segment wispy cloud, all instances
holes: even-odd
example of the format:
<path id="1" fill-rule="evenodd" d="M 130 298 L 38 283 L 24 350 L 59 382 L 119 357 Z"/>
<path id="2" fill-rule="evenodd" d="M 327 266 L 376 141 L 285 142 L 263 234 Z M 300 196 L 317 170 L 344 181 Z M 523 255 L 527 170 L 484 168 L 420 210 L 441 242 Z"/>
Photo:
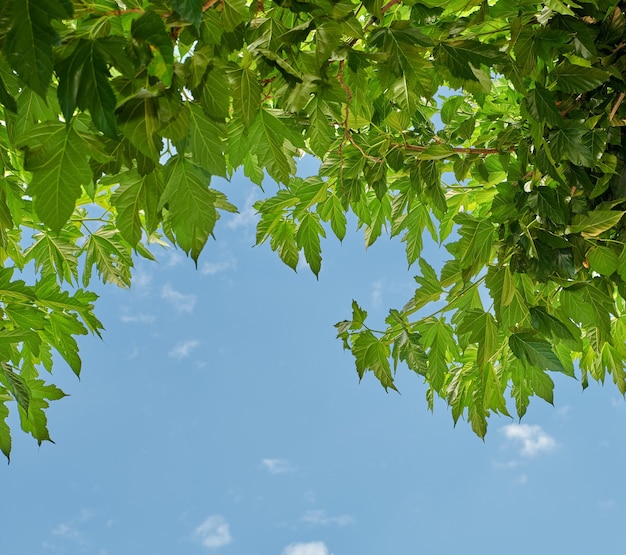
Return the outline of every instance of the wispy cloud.
<path id="1" fill-rule="evenodd" d="M 183 255 L 181 255 L 181 253 L 176 250 L 172 250 L 169 255 L 167 259 L 166 265 L 169 267 L 174 267 L 180 265 L 185 259 Z"/>
<path id="2" fill-rule="evenodd" d="M 51 530 L 51 534 L 67 539 L 76 540 L 80 539 L 84 535 L 76 527 L 73 523 L 60 523 Z"/>
<path id="3" fill-rule="evenodd" d="M 58 524 L 51 530 L 51 534 L 61 540 L 65 540 L 83 548 L 90 544 L 89 538 L 83 529 L 83 525 L 93 518 L 93 512 L 88 509 L 82 509 L 77 516 L 67 521 Z M 50 543 L 44 542 L 46 547 L 50 549 L 56 549 L 55 545 Z"/>
<path id="4" fill-rule="evenodd" d="M 308 543 L 293 543 L 287 546 L 283 551 L 283 555 L 331 555 L 327 547 L 324 542 L 312 542 Z"/>
<path id="5" fill-rule="evenodd" d="M 572 407 L 568 405 L 565 405 L 556 410 L 556 415 L 557 417 L 563 420 L 567 420 L 568 419 L 572 409 Z"/>
<path id="6" fill-rule="evenodd" d="M 184 312 L 191 313 L 197 300 L 196 295 L 190 294 L 184 294 L 175 290 L 168 283 L 162 288 L 161 297 L 172 304 L 178 312 Z"/>
<path id="7" fill-rule="evenodd" d="M 146 288 L 150 283 L 152 279 L 152 275 L 139 267 L 132 275 L 132 285 L 133 289 L 140 288 Z"/>
<path id="8" fill-rule="evenodd" d="M 224 517 L 220 515 L 212 515 L 207 518 L 195 529 L 194 534 L 195 539 L 199 541 L 203 546 L 209 549 L 217 549 L 229 545 L 233 541 L 228 523 Z"/>
<path id="9" fill-rule="evenodd" d="M 214 262 L 205 262 L 201 268 L 201 272 L 206 275 L 215 275 L 226 271 L 232 269 L 236 269 L 237 264 L 236 259 L 232 258 L 226 261 Z"/>
<path id="10" fill-rule="evenodd" d="M 379 280 L 372 284 L 371 297 L 371 303 L 374 308 L 378 308 L 382 305 L 383 297 L 382 292 L 383 294 L 383 282 Z"/>
<path id="11" fill-rule="evenodd" d="M 121 321 L 125 323 L 131 323 L 152 324 L 156 320 L 156 316 L 149 314 L 140 313 L 136 314 L 125 314 L 120 317 Z"/>
<path id="12" fill-rule="evenodd" d="M 308 510 L 301 519 L 304 522 L 315 525 L 330 525 L 345 526 L 354 523 L 355 520 L 353 516 L 347 514 L 336 516 L 328 516 L 324 510 Z"/>
<path id="13" fill-rule="evenodd" d="M 168 355 L 173 358 L 180 359 L 188 357 L 194 349 L 200 345 L 200 341 L 193 339 L 195 340 L 191 340 L 183 341 L 178 343 L 169 351 Z"/>
<path id="14" fill-rule="evenodd" d="M 270 473 L 275 475 L 293 472 L 296 470 L 288 461 L 284 459 L 272 458 L 264 458 L 261 462 Z"/>
<path id="15" fill-rule="evenodd" d="M 556 440 L 548 434 L 538 425 L 516 424 L 510 424 L 503 427 L 502 430 L 506 439 L 520 446 L 520 455 L 528 457 L 534 457 L 540 454 L 553 451 L 557 446 Z"/>
<path id="16" fill-rule="evenodd" d="M 255 225 L 259 218 L 256 210 L 252 207 L 257 198 L 258 191 L 255 187 L 249 194 L 246 199 L 244 206 L 240 212 L 231 217 L 227 224 L 230 229 L 235 229 Z"/>

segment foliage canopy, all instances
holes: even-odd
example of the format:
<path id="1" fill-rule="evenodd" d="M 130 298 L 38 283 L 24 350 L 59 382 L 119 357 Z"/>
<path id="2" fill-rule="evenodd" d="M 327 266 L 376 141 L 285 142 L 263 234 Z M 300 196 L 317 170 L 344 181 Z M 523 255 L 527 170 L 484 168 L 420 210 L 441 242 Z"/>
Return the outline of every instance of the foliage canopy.
<path id="1" fill-rule="evenodd" d="M 353 353 L 359 377 L 371 371 L 385 388 L 394 388 L 394 373 L 400 362 L 425 379 L 429 407 L 437 395 L 448 402 L 455 421 L 464 416 L 477 434 L 484 437 L 490 413 L 508 414 L 507 397 L 512 397 L 517 415 L 523 416 L 532 395 L 553 401 L 552 371 L 604 382 L 608 375 L 622 394 L 626 391 L 626 187 L 625 18 L 621 3 L 614 0 L 388 0 L 208 0 L 0 0 L 0 165 L 0 449 L 9 457 L 12 442 L 6 419 L 10 405 L 18 408 L 22 428 L 40 442 L 49 439 L 45 408 L 65 394 L 40 376 L 41 369 L 51 372 L 55 350 L 78 375 L 81 365 L 75 336 L 102 330 L 93 312 L 95 295 L 87 290 L 94 269 L 101 280 L 128 287 L 134 253 L 152 259 L 149 244 L 165 237 L 197 261 L 222 212 L 236 210 L 223 191 L 209 187 L 212 175 L 229 178 L 238 167 L 259 186 L 267 175 L 280 187 L 258 203 L 257 243 L 266 242 L 294 270 L 302 254 L 316 276 L 321 268 L 321 238 L 331 233 L 341 240 L 346 233 L 348 211 L 355 215 L 369 246 L 385 232 L 405 243 L 408 264 L 419 267 L 415 292 L 404 307 L 390 310 L 384 330 L 371 329 L 365 311 L 353 301 L 351 319 L 337 324 L 339 339 Z M 425 232 L 445 247 L 451 256 L 439 273 L 421 255 Z M 295 178 L 296 159 L 305 152 L 320 159 L 319 176 Z"/>

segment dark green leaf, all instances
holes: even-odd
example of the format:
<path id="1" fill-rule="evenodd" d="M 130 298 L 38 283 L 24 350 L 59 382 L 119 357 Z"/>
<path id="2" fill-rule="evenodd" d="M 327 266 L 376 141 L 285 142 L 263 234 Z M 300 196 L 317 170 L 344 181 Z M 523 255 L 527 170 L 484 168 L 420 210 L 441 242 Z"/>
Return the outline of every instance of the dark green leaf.
<path id="1" fill-rule="evenodd" d="M 197 28 L 199 28 L 202 18 L 202 14 L 203 0 L 172 0 L 172 8 L 187 21 Z"/>
<path id="2" fill-rule="evenodd" d="M 114 111 L 116 106 L 116 97 L 109 83 L 109 73 L 102 50 L 97 41 L 91 41 L 83 40 L 69 57 L 60 64 L 57 71 L 59 78 L 59 85 L 57 91 L 60 105 L 67 122 L 72 119 L 76 107 L 89 110 L 95 125 L 103 134 L 113 139 L 117 137 Z"/>
<path id="3" fill-rule="evenodd" d="M 34 197 L 35 210 L 44 223 L 56 232 L 60 231 L 73 212 L 76 202 L 81 193 L 81 187 L 86 186 L 91 182 L 92 176 L 86 155 L 86 145 L 72 127 L 61 124 L 48 123 L 34 128 L 21 138 L 22 144 L 26 149 L 25 167 L 34 174 L 27 191 Z"/>
<path id="4" fill-rule="evenodd" d="M 549 370 L 553 371 L 566 372 L 560 360 L 552 350 L 548 342 L 529 333 L 513 333 L 509 338 L 509 345 L 514 355 L 519 359 L 544 371 Z"/>
<path id="5" fill-rule="evenodd" d="M 561 90 L 567 93 L 573 93 L 580 94 L 589 91 L 598 87 L 609 79 L 610 74 L 606 71 L 591 67 L 585 67 L 572 64 L 564 63 L 555 68 L 552 72 Z"/>

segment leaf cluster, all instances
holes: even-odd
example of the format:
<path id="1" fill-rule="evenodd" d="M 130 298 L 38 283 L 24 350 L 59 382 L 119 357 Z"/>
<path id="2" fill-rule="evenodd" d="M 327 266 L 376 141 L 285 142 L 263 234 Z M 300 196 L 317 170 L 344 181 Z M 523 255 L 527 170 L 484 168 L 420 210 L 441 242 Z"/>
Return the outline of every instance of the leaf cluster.
<path id="1" fill-rule="evenodd" d="M 354 302 L 352 319 L 338 324 L 339 337 L 353 354 L 360 378 L 371 370 L 385 388 L 394 388 L 394 372 L 402 363 L 425 379 L 429 406 L 437 395 L 449 403 L 454 419 L 467 418 L 478 435 L 483 436 L 491 413 L 523 415 L 534 394 L 552 403 L 552 372 L 602 381 L 609 375 L 624 394 L 626 263 L 623 217 L 626 211 L 625 13 L 616 0 L 535 3 L 524 0 L 461 0 L 433 1 L 277 0 L 260 3 L 243 0 L 5 0 L 0 3 L 0 165 L 0 248 L 4 285 L 0 293 L 0 345 L 0 447 L 8 456 L 11 438 L 5 420 L 10 403 L 19 408 L 23 428 L 39 440 L 48 439 L 43 409 L 62 394 L 39 378 L 39 369 L 51 370 L 50 348 L 57 350 L 76 373 L 81 368 L 75 336 L 102 328 L 93 315 L 93 295 L 76 288 L 89 286 L 94 266 L 100 280 L 128 287 L 135 254 L 153 259 L 149 245 L 168 240 L 197 261 L 222 213 L 237 210 L 211 182 L 214 176 L 230 179 L 239 167 L 250 180 L 270 190 L 258 204 L 257 243 L 266 242 L 294 270 L 302 254 L 316 276 L 322 269 L 322 238 L 331 233 L 342 241 L 352 212 L 368 246 L 387 234 L 405 243 L 408 266 L 419 263 L 415 293 L 403 308 L 391 310 L 381 331 L 368 327 L 365 312 Z M 437 272 L 422 256 L 424 232 L 444 246 L 451 256 Z M 318 176 L 295 178 L 297 158 L 306 153 L 321 160 Z M 33 270 L 33 284 L 26 284 L 18 274 Z"/>

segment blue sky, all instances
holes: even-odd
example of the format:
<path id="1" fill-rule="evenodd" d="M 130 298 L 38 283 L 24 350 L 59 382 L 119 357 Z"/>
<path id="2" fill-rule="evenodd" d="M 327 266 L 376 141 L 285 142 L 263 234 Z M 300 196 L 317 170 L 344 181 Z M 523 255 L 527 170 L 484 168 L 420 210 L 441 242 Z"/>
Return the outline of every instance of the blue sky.
<path id="1" fill-rule="evenodd" d="M 379 555 L 528 553 L 621 554 L 625 485 L 621 475 L 626 461 L 626 404 L 613 387 L 592 385 L 582 394 L 578 382 L 557 376 L 555 408 L 536 400 L 522 423 L 504 418 L 493 418 L 484 443 L 461 421 L 455 429 L 444 403 L 439 402 L 433 415 L 426 410 L 422 380 L 401 367 L 397 384 L 402 394 L 386 393 L 371 375 L 359 383 L 351 357 L 335 338 L 334 323 L 349 316 L 353 297 L 380 322 L 390 307 L 402 306 L 412 292 L 412 271 L 407 269 L 400 240 L 381 239 L 366 252 L 361 235 L 353 229 L 343 244 L 327 239 L 319 282 L 304 266 L 295 274 L 266 245 L 253 248 L 255 219 L 251 204 L 262 193 L 238 177 L 225 190 L 242 212 L 222 218 L 195 271 L 193 263 L 176 250 L 158 252 L 160 263 L 138 262 L 132 292 L 101 286 L 98 312 L 107 329 L 103 340 L 82 338 L 83 375 L 80 382 L 59 362 L 54 378 L 71 396 L 56 403 L 48 414 L 54 444 L 39 446 L 25 435 L 15 432 L 12 464 L 2 467 L 3 501 L 0 511 L 0 553 L 22 555 L 84 554 L 105 555 Z M 430 245 L 426 256 L 433 265 L 443 255 Z"/>

